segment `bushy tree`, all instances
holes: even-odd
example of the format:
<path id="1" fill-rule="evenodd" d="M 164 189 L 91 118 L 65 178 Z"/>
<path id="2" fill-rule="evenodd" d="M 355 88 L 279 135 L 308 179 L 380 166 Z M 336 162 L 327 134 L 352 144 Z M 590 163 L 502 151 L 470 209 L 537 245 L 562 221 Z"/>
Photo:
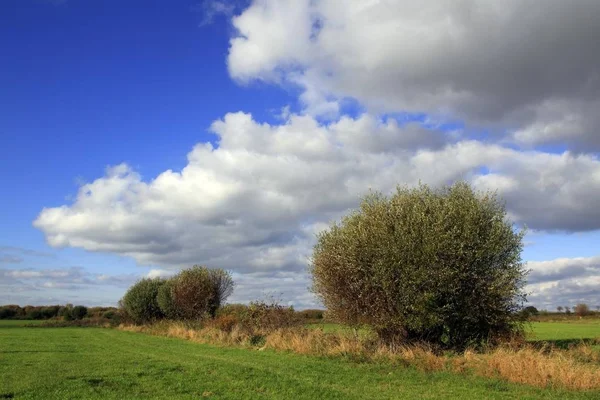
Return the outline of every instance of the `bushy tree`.
<path id="1" fill-rule="evenodd" d="M 177 319 L 179 315 L 173 301 L 173 293 L 174 279 L 168 279 L 159 289 L 157 295 L 157 302 L 160 309 L 166 318 L 171 319 Z"/>
<path id="2" fill-rule="evenodd" d="M 522 310 L 522 314 L 524 318 L 528 318 L 532 316 L 536 316 L 539 315 L 539 311 L 536 307 L 532 306 L 527 306 Z"/>
<path id="3" fill-rule="evenodd" d="M 209 314 L 213 317 L 215 316 L 217 311 L 225 302 L 229 296 L 233 293 L 234 287 L 234 283 L 230 273 L 222 269 L 209 269 L 209 274 L 215 293 L 214 301 L 212 303 L 209 308 Z"/>
<path id="4" fill-rule="evenodd" d="M 522 290 L 526 274 L 520 257 L 524 232 L 515 232 L 511 223 L 507 221 L 505 208 L 494 193 L 478 193 L 466 183 L 461 182 L 437 190 L 424 185 L 412 189 L 400 187 L 391 198 L 375 193 L 366 197 L 357 211 L 351 213 L 320 234 L 314 249 L 311 266 L 313 290 L 327 308 L 328 314 L 347 324 L 371 324 L 383 341 L 391 344 L 401 341 L 424 341 L 450 348 L 462 348 L 522 332 L 519 311 L 525 298 Z"/>
<path id="5" fill-rule="evenodd" d="M 196 265 L 191 268 L 182 271 L 172 279 L 171 293 L 172 299 L 172 304 L 178 316 L 184 319 L 200 319 L 206 316 L 214 317 L 217 309 L 226 299 L 231 293 L 233 289 L 233 281 L 229 273 L 220 269 L 210 269 L 203 266 Z"/>
<path id="6" fill-rule="evenodd" d="M 159 306 L 157 300 L 157 296 L 160 288 L 165 284 L 165 280 L 157 278 L 147 278 L 139 281 L 129 288 L 121 301 L 121 305 L 129 318 L 131 318 L 134 322 L 139 323 L 149 322 L 163 317 L 164 315 Z"/>
<path id="7" fill-rule="evenodd" d="M 577 304 L 574 308 L 574 313 L 579 316 L 585 316 L 590 314 L 590 309 L 588 305 L 584 303 L 579 303 L 581 304 Z"/>
<path id="8" fill-rule="evenodd" d="M 88 310 L 86 306 L 79 305 L 72 308 L 71 314 L 72 318 L 76 320 L 80 320 L 84 318 L 88 314 Z"/>

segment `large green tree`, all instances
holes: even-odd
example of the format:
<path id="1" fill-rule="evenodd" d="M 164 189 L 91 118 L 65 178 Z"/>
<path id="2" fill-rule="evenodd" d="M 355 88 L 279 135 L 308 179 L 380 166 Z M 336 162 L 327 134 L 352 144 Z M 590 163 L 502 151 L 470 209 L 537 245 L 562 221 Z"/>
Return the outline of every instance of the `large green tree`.
<path id="1" fill-rule="evenodd" d="M 458 348 L 496 341 L 522 331 L 518 313 L 524 299 L 523 289 L 526 273 L 521 258 L 523 231 L 517 232 L 508 220 L 504 206 L 494 193 L 476 192 L 468 183 L 461 182 L 435 190 L 423 184 L 415 188 L 400 187 L 390 198 L 376 192 L 366 197 L 359 208 L 319 235 L 314 250 L 311 266 L 314 291 L 332 315 L 342 322 L 355 325 L 370 324 L 384 342 L 392 344 L 409 341 L 424 341 L 448 348 Z"/>

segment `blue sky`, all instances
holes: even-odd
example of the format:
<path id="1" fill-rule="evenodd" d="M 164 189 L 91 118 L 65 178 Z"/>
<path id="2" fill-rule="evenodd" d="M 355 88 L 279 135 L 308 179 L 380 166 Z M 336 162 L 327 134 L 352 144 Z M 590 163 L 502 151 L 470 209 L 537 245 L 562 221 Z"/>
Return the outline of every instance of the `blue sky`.
<path id="1" fill-rule="evenodd" d="M 390 12 L 373 7 L 365 15 L 333 11 L 326 1 L 224 3 L 217 1 L 82 1 L 6 0 L 0 7 L 0 178 L 3 188 L 0 198 L 0 303 L 54 303 L 115 304 L 131 282 L 140 277 L 166 275 L 189 264 L 202 263 L 231 269 L 239 283 L 234 300 L 246 301 L 266 292 L 278 292 L 297 307 L 315 306 L 304 267 L 316 232 L 357 204 L 359 196 L 372 188 L 388 192 L 397 184 L 413 184 L 419 180 L 436 185 L 466 178 L 480 188 L 499 190 L 514 221 L 531 227 L 523 257 L 535 268 L 532 303 L 546 308 L 579 301 L 600 302 L 595 290 L 600 289 L 600 218 L 596 201 L 600 188 L 596 107 L 600 102 L 600 91 L 592 77 L 600 71 L 589 55 L 593 42 L 555 25 L 586 25 L 577 15 L 595 14 L 597 7 L 577 7 L 568 15 L 554 2 L 546 19 L 532 20 L 537 28 L 522 47 L 543 45 L 545 37 L 559 38 L 553 52 L 570 52 L 573 74 L 567 74 L 563 65 L 548 65 L 544 54 L 530 54 L 508 45 L 516 39 L 500 29 L 486 38 L 496 46 L 480 51 L 476 24 L 468 25 L 450 5 L 432 11 L 427 18 L 406 11 L 409 0 Z M 464 44 L 454 53 L 429 37 L 448 38 L 444 18 L 463 23 Z M 424 38 L 410 26 L 428 25 L 431 34 Z M 327 188 L 340 194 L 333 199 L 322 194 Z M 519 10 L 522 4 L 516 0 L 506 7 Z M 506 63 L 489 68 L 484 60 Z M 107 168 L 119 165 L 123 168 L 111 175 Z M 568 34 L 575 41 L 560 45 Z M 200 147 L 210 142 L 212 151 Z"/>

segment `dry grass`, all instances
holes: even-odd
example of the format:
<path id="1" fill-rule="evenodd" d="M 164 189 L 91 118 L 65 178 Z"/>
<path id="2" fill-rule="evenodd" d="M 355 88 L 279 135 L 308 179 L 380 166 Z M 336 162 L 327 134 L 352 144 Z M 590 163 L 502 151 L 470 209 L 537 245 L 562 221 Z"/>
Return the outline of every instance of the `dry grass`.
<path id="1" fill-rule="evenodd" d="M 356 337 L 335 333 L 326 333 L 319 329 L 309 329 L 299 328 L 281 329 L 270 332 L 248 332 L 235 326 L 229 331 L 211 327 L 191 327 L 181 322 L 161 322 L 148 326 L 119 326 L 121 330 L 150 333 L 156 335 L 181 338 L 201 343 L 258 348 L 258 350 L 270 349 L 310 355 L 346 357 L 358 360 L 380 362 L 389 362 L 413 367 L 426 372 L 446 370 L 464 374 L 472 374 L 503 379 L 512 382 L 541 387 L 553 387 L 574 390 L 585 390 L 600 389 L 600 352 L 588 344 L 583 343 L 566 350 L 548 347 L 538 348 L 525 344 L 520 344 L 501 347 L 482 352 L 468 350 L 460 354 L 452 353 L 442 354 L 425 345 L 400 347 L 393 349 L 378 343 L 374 338 Z"/>

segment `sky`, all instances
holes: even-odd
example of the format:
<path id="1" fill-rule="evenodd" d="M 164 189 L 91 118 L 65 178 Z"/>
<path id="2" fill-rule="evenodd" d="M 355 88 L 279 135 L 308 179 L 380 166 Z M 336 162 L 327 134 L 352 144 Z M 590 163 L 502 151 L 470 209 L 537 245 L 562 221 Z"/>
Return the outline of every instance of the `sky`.
<path id="1" fill-rule="evenodd" d="M 0 304 L 56 304 L 115 305 L 130 285 L 142 277 L 165 277 L 195 263 L 230 270 L 237 284 L 231 302 L 245 302 L 272 294 L 298 309 L 320 306 L 311 293 L 307 267 L 317 233 L 358 205 L 361 197 L 373 189 L 390 195 L 398 185 L 442 185 L 466 179 L 478 190 L 495 190 L 505 200 L 509 217 L 517 227 L 528 227 L 523 257 L 530 272 L 527 289 L 530 305 L 550 310 L 583 302 L 600 307 L 600 23 L 600 2 L 548 0 L 539 8 L 524 0 L 417 1 L 283 0 L 230 1 L 3 0 L 0 11 Z"/>

